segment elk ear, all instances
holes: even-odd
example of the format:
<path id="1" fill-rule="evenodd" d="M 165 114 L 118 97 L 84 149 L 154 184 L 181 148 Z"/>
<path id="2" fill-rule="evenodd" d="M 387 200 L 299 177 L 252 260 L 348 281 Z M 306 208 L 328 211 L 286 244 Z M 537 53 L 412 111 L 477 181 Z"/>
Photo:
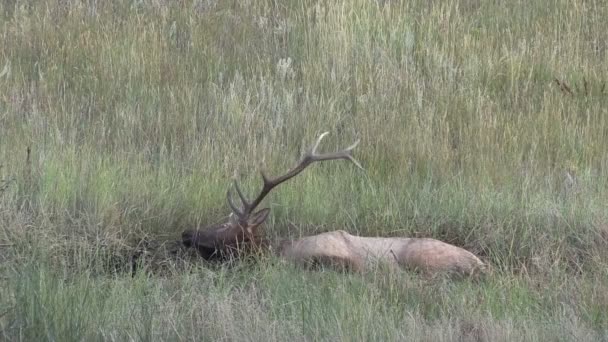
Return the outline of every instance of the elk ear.
<path id="1" fill-rule="evenodd" d="M 270 210 L 269 208 L 265 208 L 258 211 L 253 214 L 253 217 L 248 220 L 248 224 L 252 226 L 257 226 L 261 224 L 265 221 L 268 216 L 269 212 L 270 214 Z"/>

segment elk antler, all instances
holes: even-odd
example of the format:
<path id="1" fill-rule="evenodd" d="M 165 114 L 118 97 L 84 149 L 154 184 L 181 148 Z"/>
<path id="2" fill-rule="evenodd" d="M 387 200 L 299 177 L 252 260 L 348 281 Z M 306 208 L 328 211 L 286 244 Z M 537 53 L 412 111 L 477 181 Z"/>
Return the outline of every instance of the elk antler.
<path id="1" fill-rule="evenodd" d="M 358 168 L 363 169 L 357 160 L 352 156 L 352 152 L 359 143 L 359 139 L 350 146 L 343 150 L 331 153 L 318 154 L 316 150 L 324 137 L 330 133 L 326 131 L 318 137 L 314 144 L 305 152 L 296 166 L 285 174 L 276 178 L 271 179 L 267 177 L 263 170 L 260 171 L 263 181 L 263 187 L 259 195 L 251 203 L 245 196 L 241 190 L 236 179 L 234 182 L 234 186 L 239 197 L 242 203 L 242 209 L 240 209 L 232 202 L 232 189 L 227 190 L 227 201 L 234 214 L 241 220 L 246 220 L 253 211 L 262 201 L 265 197 L 273 188 L 297 175 L 312 163 L 319 161 L 342 159 L 348 160 L 355 164 Z"/>

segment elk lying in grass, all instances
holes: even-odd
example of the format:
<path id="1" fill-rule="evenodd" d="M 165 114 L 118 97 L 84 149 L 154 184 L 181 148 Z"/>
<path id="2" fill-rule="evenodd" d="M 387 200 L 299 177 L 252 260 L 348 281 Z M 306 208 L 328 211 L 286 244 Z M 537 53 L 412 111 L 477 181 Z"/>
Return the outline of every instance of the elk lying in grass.
<path id="1" fill-rule="evenodd" d="M 465 275 L 472 275 L 484 269 L 484 264 L 473 254 L 463 249 L 434 239 L 418 238 L 398 238 L 366 237 L 354 236 L 342 230 L 338 230 L 295 240 L 282 242 L 279 249 L 280 256 L 301 265 L 310 266 L 318 265 L 331 266 L 362 272 L 379 264 L 386 265 L 391 269 L 402 268 L 422 271 L 428 273 L 444 272 Z"/>
<path id="2" fill-rule="evenodd" d="M 467 275 L 471 275 L 484 268 L 484 264 L 473 254 L 461 248 L 433 239 L 366 237 L 354 236 L 340 230 L 293 240 L 282 241 L 274 249 L 281 258 L 303 265 L 314 265 L 335 266 L 362 272 L 379 262 L 386 264 L 393 268 L 399 267 L 419 270 L 430 273 L 444 271 Z M 310 149 L 306 151 L 297 165 L 285 174 L 276 178 L 269 178 L 262 171 L 263 186 L 259 195 L 252 202 L 247 199 L 235 180 L 234 186 L 242 204 L 241 209 L 233 203 L 231 188 L 227 193 L 227 201 L 232 211 L 227 222 L 200 230 L 185 231 L 182 235 L 182 241 L 185 246 L 195 248 L 203 258 L 208 260 L 230 258 L 234 257 L 246 251 L 264 244 L 264 240 L 259 231 L 260 226 L 268 216 L 270 209 L 266 208 L 253 212 L 273 188 L 297 175 L 314 162 L 341 159 L 349 160 L 358 167 L 362 168 L 352 155 L 354 149 L 360 141 L 341 151 L 322 154 L 317 153 L 317 148 L 328 132 L 321 135 Z"/>

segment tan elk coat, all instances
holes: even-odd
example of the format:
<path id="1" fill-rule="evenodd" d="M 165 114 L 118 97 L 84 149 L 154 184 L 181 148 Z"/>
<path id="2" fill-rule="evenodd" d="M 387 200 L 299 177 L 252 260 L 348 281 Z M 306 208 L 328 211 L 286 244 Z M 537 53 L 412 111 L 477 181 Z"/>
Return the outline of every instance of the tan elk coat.
<path id="1" fill-rule="evenodd" d="M 463 249 L 434 239 L 420 238 L 406 238 L 364 237 L 352 235 L 343 230 L 340 230 L 283 242 L 277 251 L 281 257 L 301 265 L 308 266 L 322 265 L 343 268 L 361 272 L 380 265 L 384 265 L 392 269 L 402 268 L 422 271 L 426 273 L 445 272 L 466 275 L 471 275 L 484 269 L 484 265 L 481 260 L 471 253 Z"/>

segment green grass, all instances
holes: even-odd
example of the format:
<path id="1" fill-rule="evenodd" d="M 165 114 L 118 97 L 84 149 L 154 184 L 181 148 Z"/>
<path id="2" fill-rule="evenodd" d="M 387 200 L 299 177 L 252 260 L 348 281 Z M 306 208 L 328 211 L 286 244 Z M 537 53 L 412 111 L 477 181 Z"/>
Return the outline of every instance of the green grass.
<path id="1" fill-rule="evenodd" d="M 115 339 L 256 340 L 267 338 L 274 340 L 296 339 L 301 340 L 400 340 L 411 338 L 418 340 L 577 340 L 605 338 L 604 330 L 608 323 L 604 314 L 607 304 L 589 300 L 602 291 L 605 300 L 605 289 L 592 289 L 588 284 L 605 282 L 606 275 L 568 279 L 561 275 L 546 279 L 542 284 L 533 279 L 498 274 L 480 282 L 455 282 L 448 280 L 425 280 L 414 275 L 375 273 L 364 275 L 329 272 L 309 272 L 275 262 L 228 270 L 212 270 L 201 268 L 167 277 L 148 277 L 143 274 L 137 276 L 97 277 L 86 271 L 68 275 L 49 271 L 47 267 L 28 266 L 13 277 L 3 291 L 11 293 L 13 302 L 4 337 L 18 337 L 24 340 L 106 340 Z"/>
<path id="2" fill-rule="evenodd" d="M 369 1 L 139 1 L 13 0 L 0 3 L 0 322 L 0 337 L 9 340 L 376 340 L 608 340 L 608 205 L 608 120 L 607 5 L 600 1 L 573 2 Z M 429 280 L 409 273 L 362 275 L 303 271 L 270 258 L 231 267 L 200 265 L 168 265 L 161 274 L 141 272 L 134 277 L 111 269 L 143 237 L 153 241 L 177 241 L 183 229 L 219 222 L 228 212 L 224 195 L 234 173 L 251 194 L 259 188 L 259 165 L 276 175 L 293 165 L 300 151 L 324 131 L 331 131 L 322 148 L 331 151 L 362 138 L 355 154 L 367 171 L 362 172 L 345 162 L 320 163 L 272 193 L 266 203 L 273 211 L 264 229 L 269 237 L 293 237 L 341 228 L 362 235 L 433 237 L 468 248 L 490 264 L 493 272 L 480 281 Z"/>

